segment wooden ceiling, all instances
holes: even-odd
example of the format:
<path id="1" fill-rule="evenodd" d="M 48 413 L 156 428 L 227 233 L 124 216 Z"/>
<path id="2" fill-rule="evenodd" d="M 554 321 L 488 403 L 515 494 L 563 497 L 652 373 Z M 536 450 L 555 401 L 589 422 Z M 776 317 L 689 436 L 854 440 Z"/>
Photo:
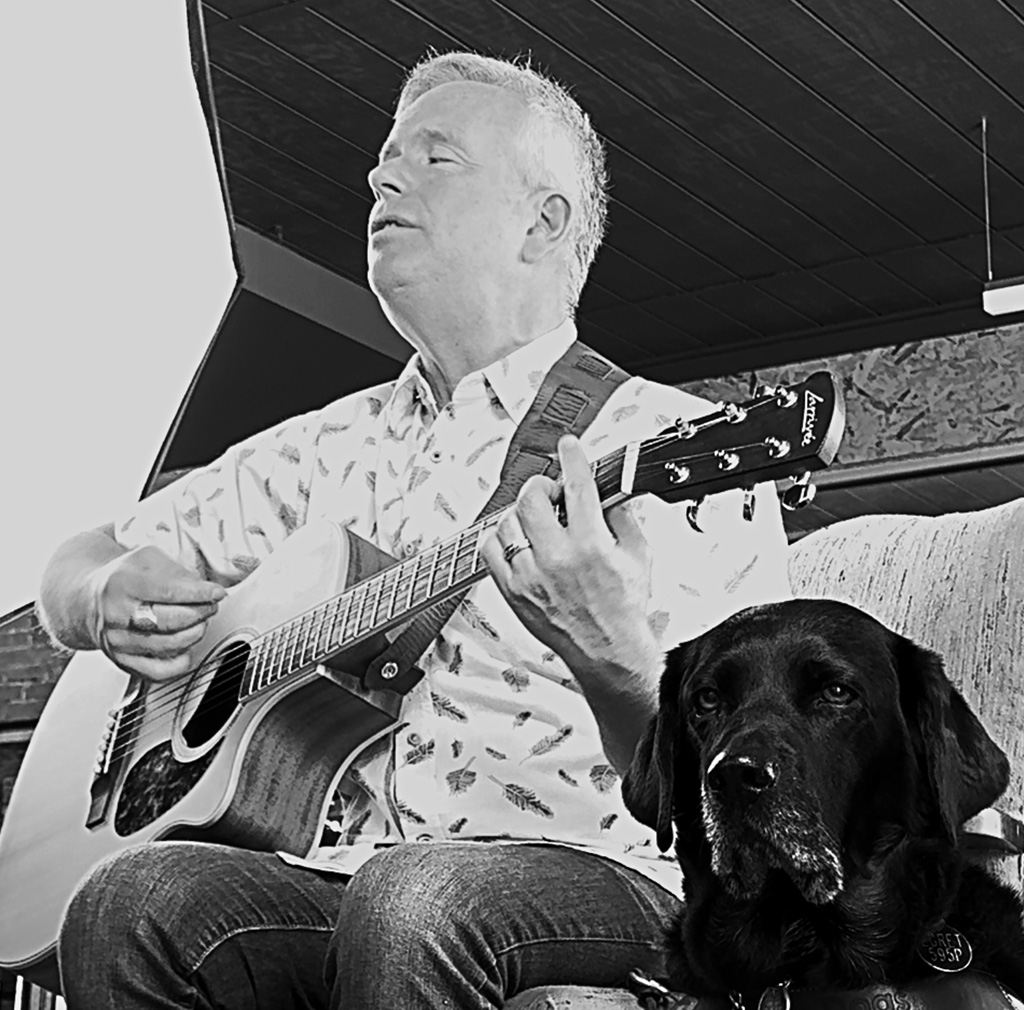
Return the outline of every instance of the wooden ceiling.
<path id="1" fill-rule="evenodd" d="M 494 54 L 530 53 L 535 64 L 569 85 L 606 139 L 613 183 L 610 230 L 580 305 L 582 337 L 636 373 L 674 381 L 994 325 L 979 306 L 986 274 L 981 119 L 987 116 L 993 264 L 997 280 L 1024 273 L 1024 0 L 454 0 L 203 0 L 207 40 L 230 201 L 236 221 L 365 287 L 365 224 L 371 201 L 366 179 L 385 134 L 404 71 L 429 49 L 470 48 Z"/>

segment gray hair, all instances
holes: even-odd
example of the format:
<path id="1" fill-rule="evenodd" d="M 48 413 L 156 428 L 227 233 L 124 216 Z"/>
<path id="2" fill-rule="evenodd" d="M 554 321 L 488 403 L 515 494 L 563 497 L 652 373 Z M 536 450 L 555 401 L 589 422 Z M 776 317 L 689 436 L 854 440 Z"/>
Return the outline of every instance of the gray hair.
<path id="1" fill-rule="evenodd" d="M 528 56 L 510 61 L 467 52 L 428 55 L 410 71 L 398 99 L 396 114 L 427 92 L 443 84 L 455 82 L 484 83 L 508 89 L 524 99 L 531 114 L 531 125 L 526 129 L 527 183 L 537 187 L 555 181 L 568 190 L 574 212 L 570 218 L 570 238 L 573 254 L 568 262 L 569 308 L 575 307 L 604 234 L 607 219 L 608 187 L 604 147 L 586 114 L 564 86 L 530 68 Z M 551 147 L 567 144 L 573 179 L 561 178 L 551 163 L 555 159 Z"/>

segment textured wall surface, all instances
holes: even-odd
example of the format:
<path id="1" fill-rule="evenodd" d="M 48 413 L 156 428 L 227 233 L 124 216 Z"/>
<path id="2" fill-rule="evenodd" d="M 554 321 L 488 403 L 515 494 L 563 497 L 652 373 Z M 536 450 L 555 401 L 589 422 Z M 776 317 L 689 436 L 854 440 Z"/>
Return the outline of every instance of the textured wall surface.
<path id="1" fill-rule="evenodd" d="M 715 401 L 745 399 L 757 382 L 780 383 L 796 381 L 818 369 L 827 369 L 838 376 L 847 400 L 847 431 L 836 463 L 857 463 L 1024 441 L 1024 323 L 976 333 L 938 338 L 809 361 L 771 369 L 682 384 L 682 389 Z"/>

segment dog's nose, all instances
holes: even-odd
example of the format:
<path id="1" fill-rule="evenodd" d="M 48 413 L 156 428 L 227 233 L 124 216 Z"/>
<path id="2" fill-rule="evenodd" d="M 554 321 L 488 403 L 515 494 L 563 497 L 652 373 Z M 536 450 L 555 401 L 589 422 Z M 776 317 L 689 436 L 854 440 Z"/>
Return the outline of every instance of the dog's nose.
<path id="1" fill-rule="evenodd" d="M 769 760 L 760 760 L 744 754 L 730 755 L 723 750 L 713 760 L 709 766 L 707 774 L 708 787 L 713 792 L 736 798 L 744 797 L 750 798 L 774 787 L 778 778 L 778 770 L 776 764 Z"/>

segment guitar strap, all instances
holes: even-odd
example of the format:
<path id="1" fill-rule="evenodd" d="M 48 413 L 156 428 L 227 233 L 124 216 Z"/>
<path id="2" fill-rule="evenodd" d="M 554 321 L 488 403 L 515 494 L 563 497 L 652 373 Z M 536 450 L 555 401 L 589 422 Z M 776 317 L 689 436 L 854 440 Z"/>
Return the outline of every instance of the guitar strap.
<path id="1" fill-rule="evenodd" d="M 557 441 L 564 433 L 582 435 L 609 396 L 629 375 L 581 342 L 575 341 L 547 374 L 530 408 L 511 440 L 497 487 L 479 515 L 478 520 L 513 503 L 520 488 L 530 476 L 543 473 L 556 479 L 560 469 L 557 458 Z M 467 589 L 452 595 L 417 615 L 385 650 L 368 665 L 364 678 L 365 687 L 405 695 L 422 678 L 423 673 L 415 664 L 462 601 Z"/>

